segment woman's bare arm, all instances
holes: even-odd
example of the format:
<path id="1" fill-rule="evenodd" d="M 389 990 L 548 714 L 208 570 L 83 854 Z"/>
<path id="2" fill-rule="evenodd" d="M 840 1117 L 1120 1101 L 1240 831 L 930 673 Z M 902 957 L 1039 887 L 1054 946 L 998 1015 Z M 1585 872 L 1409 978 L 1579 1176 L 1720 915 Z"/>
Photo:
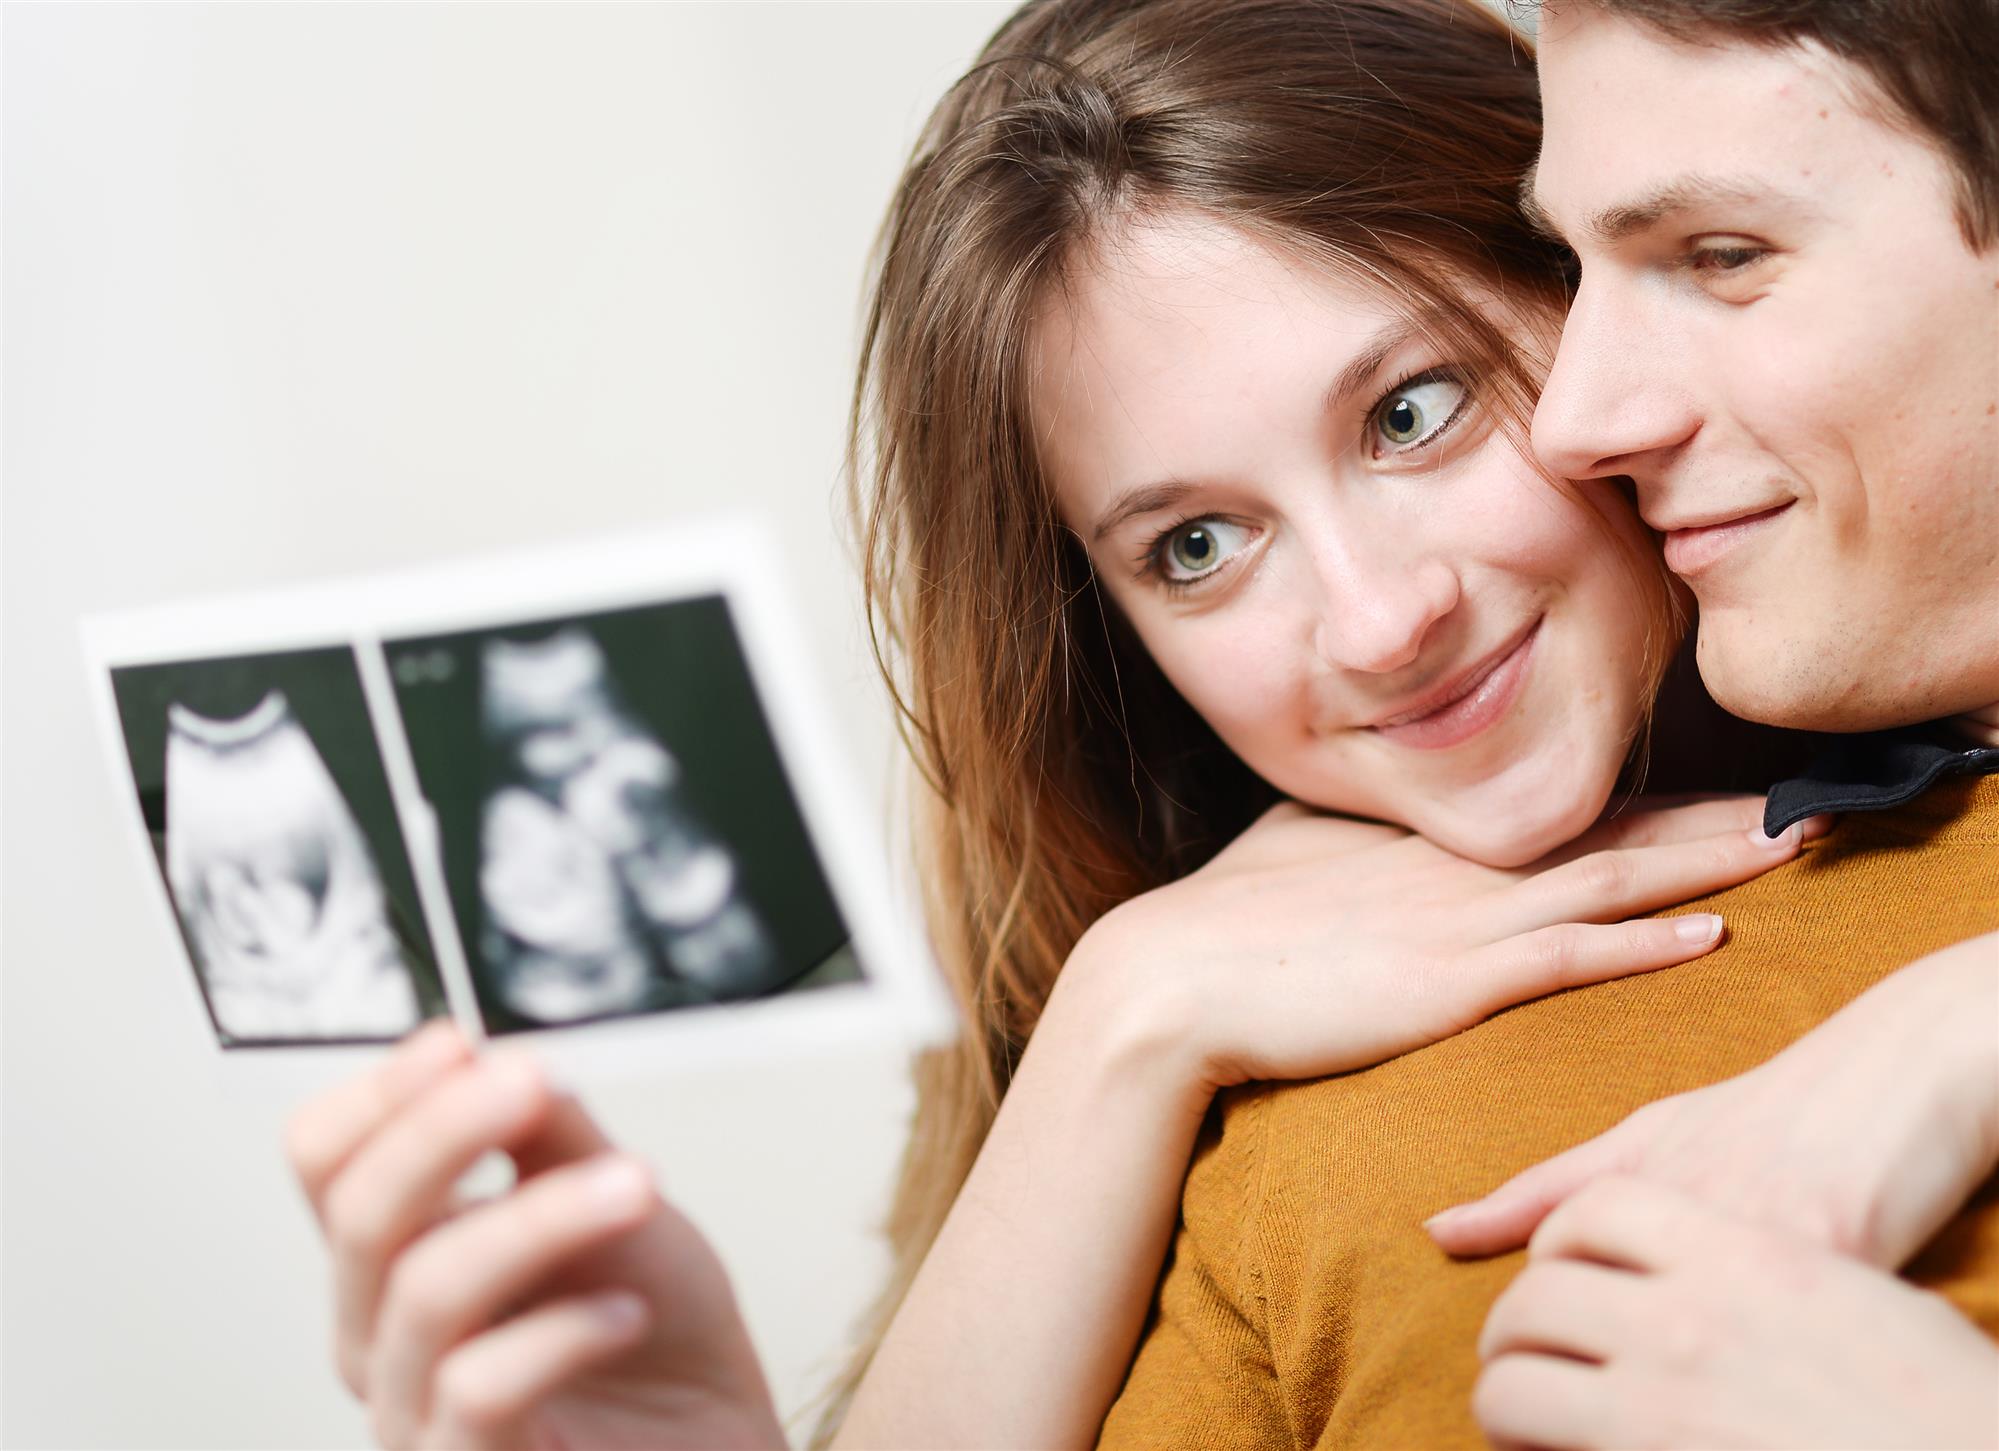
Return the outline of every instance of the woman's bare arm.
<path id="1" fill-rule="evenodd" d="M 842 1447 L 1091 1445 L 1129 1363 L 1175 1223 L 1181 1185 L 1203 1114 L 1217 1088 L 1245 1080 L 1310 1077 L 1376 1063 L 1455 1032 L 1505 1006 L 1558 988 L 1687 960 L 1711 945 L 1679 938 L 1677 920 L 1578 927 L 1672 902 L 1768 868 L 1796 851 L 1754 842 L 1755 803 L 1713 803 L 1626 818 L 1585 845 L 1585 855 L 1538 872 L 1499 872 L 1461 861 L 1416 838 L 1280 807 L 1201 873 L 1120 908 L 1087 934 L 1068 964 L 1016 1073 L 990 1136 L 856 1397 L 836 1444 Z"/>

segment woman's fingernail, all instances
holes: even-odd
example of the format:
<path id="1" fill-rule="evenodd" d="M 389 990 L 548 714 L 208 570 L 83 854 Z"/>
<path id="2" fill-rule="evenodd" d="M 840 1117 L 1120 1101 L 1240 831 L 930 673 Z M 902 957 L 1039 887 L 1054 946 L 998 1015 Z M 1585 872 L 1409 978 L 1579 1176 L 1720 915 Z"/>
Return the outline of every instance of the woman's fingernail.
<path id="1" fill-rule="evenodd" d="M 592 1297 L 590 1304 L 591 1311 L 608 1330 L 615 1332 L 626 1332 L 636 1329 L 646 1318 L 649 1312 L 645 1301 L 638 1294 L 627 1291 L 617 1291 Z"/>
<path id="2" fill-rule="evenodd" d="M 542 1091 L 545 1079 L 539 1064 L 530 1056 L 518 1050 L 504 1049 L 489 1054 L 484 1065 L 492 1085 L 509 1100 L 518 1102 L 523 1106 Z"/>
<path id="3" fill-rule="evenodd" d="M 1719 915 L 1699 913 L 1686 915 L 1675 919 L 1675 933 L 1682 942 L 1692 945 L 1700 945 L 1714 941 L 1720 934 L 1723 923 Z"/>
<path id="4" fill-rule="evenodd" d="M 1831 830 L 1835 822 L 1835 817 L 1830 814 L 1820 814 L 1807 819 L 1801 824 L 1803 840 L 1812 840 L 1823 836 Z"/>
<path id="5" fill-rule="evenodd" d="M 436 1073 L 465 1055 L 466 1051 L 462 1035 L 454 1023 L 447 1018 L 433 1020 L 405 1037 L 393 1052 L 387 1071 L 386 1082 L 394 1086 L 392 1092 L 403 1093 L 419 1088 Z"/>
<path id="6" fill-rule="evenodd" d="M 585 1179 L 585 1187 L 592 1200 L 607 1213 L 620 1214 L 634 1211 L 650 1199 L 652 1190 L 650 1177 L 641 1165 L 629 1159 L 619 1158 L 593 1168 Z"/>
<path id="7" fill-rule="evenodd" d="M 1462 1218 L 1465 1206 L 1453 1206 L 1435 1214 L 1423 1222 L 1422 1227 L 1429 1232 L 1433 1232 L 1442 1227 L 1446 1227 Z"/>
<path id="8" fill-rule="evenodd" d="M 1797 845 L 1802 836 L 1800 824 L 1795 823 L 1774 836 L 1768 835 L 1762 827 L 1753 828 L 1749 833 L 1750 839 L 1755 844 L 1769 850 L 1778 850 Z"/>
<path id="9" fill-rule="evenodd" d="M 407 1064 L 427 1064 L 448 1058 L 462 1047 L 462 1038 L 456 1025 L 449 1017 L 430 1020 L 404 1038 L 397 1052 Z"/>

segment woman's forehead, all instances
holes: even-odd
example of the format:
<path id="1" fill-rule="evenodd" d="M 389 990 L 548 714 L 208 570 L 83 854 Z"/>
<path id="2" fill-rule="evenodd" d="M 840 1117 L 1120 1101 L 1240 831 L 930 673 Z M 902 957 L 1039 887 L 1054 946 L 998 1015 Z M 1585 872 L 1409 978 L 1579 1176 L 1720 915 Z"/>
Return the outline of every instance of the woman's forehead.
<path id="1" fill-rule="evenodd" d="M 1028 394 L 1037 450 L 1068 522 L 1100 496 L 1129 486 L 1137 476 L 1249 472 L 1257 439 L 1306 423 L 1414 336 L 1405 299 L 1392 297 L 1387 283 L 1371 284 L 1339 274 L 1212 217 L 1179 211 L 1127 225 L 1072 268 L 1041 309 L 1029 353 Z"/>

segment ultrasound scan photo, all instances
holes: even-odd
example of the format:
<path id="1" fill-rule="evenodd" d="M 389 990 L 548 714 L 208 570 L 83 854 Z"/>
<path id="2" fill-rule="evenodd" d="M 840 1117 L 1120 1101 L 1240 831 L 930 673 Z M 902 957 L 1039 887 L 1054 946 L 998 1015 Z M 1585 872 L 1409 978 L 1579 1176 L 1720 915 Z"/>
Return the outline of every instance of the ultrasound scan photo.
<path id="1" fill-rule="evenodd" d="M 709 598 L 385 645 L 421 788 L 439 818 L 447 883 L 489 1032 L 515 1031 L 759 997 L 857 977 L 840 917 L 800 819 L 721 599 Z"/>
<path id="2" fill-rule="evenodd" d="M 223 1046 L 393 1040 L 444 1008 L 443 993 L 351 650 L 340 649 L 114 669 L 113 683 L 140 806 L 200 991 Z"/>

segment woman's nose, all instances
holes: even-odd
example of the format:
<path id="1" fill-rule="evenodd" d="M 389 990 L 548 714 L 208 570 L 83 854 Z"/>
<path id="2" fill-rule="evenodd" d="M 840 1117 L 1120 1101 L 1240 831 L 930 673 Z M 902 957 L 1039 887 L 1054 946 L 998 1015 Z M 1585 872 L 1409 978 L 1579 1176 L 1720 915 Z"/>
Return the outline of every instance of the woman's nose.
<path id="1" fill-rule="evenodd" d="M 1315 647 L 1319 657 L 1335 667 L 1372 674 L 1388 673 L 1408 665 L 1418 657 L 1433 626 L 1455 608 L 1460 594 L 1457 573 L 1441 560 L 1432 559 L 1360 574 L 1345 570 L 1327 591 L 1316 629 Z"/>

